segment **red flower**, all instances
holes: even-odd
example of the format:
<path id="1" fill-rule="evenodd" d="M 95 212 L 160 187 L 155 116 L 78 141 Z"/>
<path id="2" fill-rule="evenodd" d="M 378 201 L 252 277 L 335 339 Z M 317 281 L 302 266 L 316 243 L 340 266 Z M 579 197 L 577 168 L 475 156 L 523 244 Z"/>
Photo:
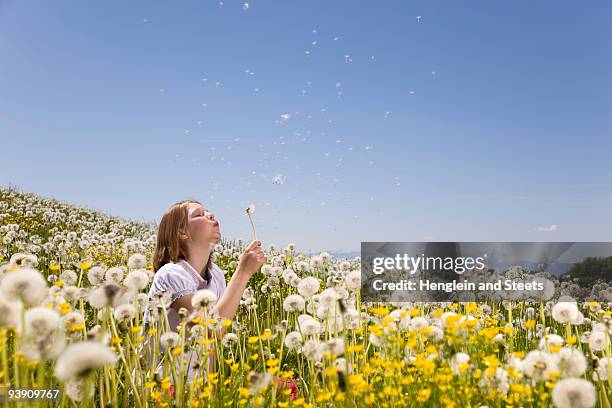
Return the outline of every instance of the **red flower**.
<path id="1" fill-rule="evenodd" d="M 291 400 L 297 398 L 298 392 L 297 384 L 297 380 L 293 379 L 288 379 L 280 377 L 273 377 L 274 382 L 277 384 L 277 390 L 281 388 L 282 388 L 282 386 L 291 390 L 290 397 Z"/>

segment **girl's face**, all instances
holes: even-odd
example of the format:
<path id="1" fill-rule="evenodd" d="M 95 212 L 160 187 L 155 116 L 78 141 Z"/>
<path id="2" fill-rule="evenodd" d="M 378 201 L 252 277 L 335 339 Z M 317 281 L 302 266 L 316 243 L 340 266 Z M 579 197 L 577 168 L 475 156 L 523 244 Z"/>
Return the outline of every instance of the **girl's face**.
<path id="1" fill-rule="evenodd" d="M 214 217 L 214 214 L 203 207 L 199 204 L 195 203 L 190 203 L 188 207 L 188 226 L 190 241 L 197 246 L 208 246 L 209 244 L 218 242 L 221 238 L 219 223 Z"/>

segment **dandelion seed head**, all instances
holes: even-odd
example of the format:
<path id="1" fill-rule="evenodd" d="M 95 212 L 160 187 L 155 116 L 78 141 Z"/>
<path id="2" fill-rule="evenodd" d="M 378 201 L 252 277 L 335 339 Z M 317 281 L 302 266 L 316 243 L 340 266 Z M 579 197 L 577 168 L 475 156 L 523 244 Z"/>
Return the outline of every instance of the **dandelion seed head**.
<path id="1" fill-rule="evenodd" d="M 217 301 L 217 295 L 212 291 L 208 289 L 199 290 L 193 294 L 191 299 L 191 303 L 194 308 L 204 308 L 211 309 Z"/>
<path id="2" fill-rule="evenodd" d="M 130 303 L 127 303 L 120 305 L 114 310 L 113 315 L 115 319 L 118 323 L 128 322 L 132 320 L 136 317 L 137 311 L 136 307 Z"/>
<path id="3" fill-rule="evenodd" d="M 560 302 L 554 305 L 551 312 L 553 319 L 559 323 L 563 324 L 567 323 L 571 323 L 577 320 L 579 316 L 579 311 L 575 303 L 571 302 Z"/>
<path id="4" fill-rule="evenodd" d="M 62 382 L 72 379 L 82 378 L 92 371 L 103 366 L 113 365 L 117 362 L 117 358 L 114 352 L 106 346 L 100 343 L 89 341 L 74 343 L 69 345 L 58 358 L 55 365 L 55 376 Z"/>
<path id="5" fill-rule="evenodd" d="M 125 286 L 134 291 L 139 291 L 143 289 L 148 285 L 149 281 L 149 277 L 147 271 L 143 269 L 135 269 L 128 273 L 126 277 L 123 282 Z"/>
<path id="6" fill-rule="evenodd" d="M 40 272 L 35 269 L 27 267 L 23 267 L 11 272 L 4 274 L 0 283 L 0 289 L 9 300 L 19 300 L 28 305 L 37 305 L 43 300 L 47 293 L 47 283 Z"/>
<path id="7" fill-rule="evenodd" d="M 88 270 L 87 277 L 89 281 L 92 286 L 96 286 L 100 284 L 104 279 L 105 273 L 105 269 L 99 266 L 94 266 Z"/>
<path id="8" fill-rule="evenodd" d="M 559 408 L 591 408 L 595 406 L 597 402 L 597 397 L 595 388 L 593 384 L 586 380 L 578 378 L 571 378 L 561 380 L 555 384 L 552 393 L 552 399 L 555 405 Z"/>
<path id="9" fill-rule="evenodd" d="M 254 204 L 250 204 L 246 209 L 245 211 L 247 215 L 253 215 L 253 214 L 255 210 L 255 206 Z"/>
<path id="10" fill-rule="evenodd" d="M 141 269 L 145 268 L 147 263 L 147 259 L 144 255 L 136 253 L 136 254 L 131 255 L 128 260 L 128 267 L 130 270 L 137 269 Z"/>
<path id="11" fill-rule="evenodd" d="M 286 297 L 283 302 L 283 307 L 285 311 L 289 313 L 298 312 L 303 312 L 305 305 L 305 301 L 303 297 L 297 294 L 293 294 Z"/>
<path id="12" fill-rule="evenodd" d="M 178 333 L 171 331 L 165 333 L 161 335 L 160 340 L 160 344 L 167 350 L 173 348 L 177 346 L 180 338 Z"/>
<path id="13" fill-rule="evenodd" d="M 299 294 L 306 298 L 310 298 L 319 291 L 320 285 L 320 281 L 314 277 L 310 276 L 305 278 L 304 278 L 298 283 L 297 288 Z"/>
<path id="14" fill-rule="evenodd" d="M 107 282 L 111 282 L 119 284 L 123 280 L 124 274 L 124 270 L 118 267 L 112 267 L 107 270 L 105 274 L 105 278 Z"/>

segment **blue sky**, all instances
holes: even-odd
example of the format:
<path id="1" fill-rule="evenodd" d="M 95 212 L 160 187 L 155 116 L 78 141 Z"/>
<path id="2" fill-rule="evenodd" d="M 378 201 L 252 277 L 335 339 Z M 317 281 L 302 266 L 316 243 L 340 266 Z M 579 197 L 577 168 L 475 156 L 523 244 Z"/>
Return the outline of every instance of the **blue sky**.
<path id="1" fill-rule="evenodd" d="M 612 138 L 612 56 L 610 49 L 612 6 L 609 2 L 529 1 L 496 2 L 354 1 L 253 1 L 249 2 L 223 1 L 142 2 L 18 1 L 0 1 L 0 183 L 138 220 L 158 220 L 171 203 L 187 197 L 198 198 L 215 211 L 226 238 L 250 237 L 250 225 L 242 210 L 254 202 L 257 233 L 264 244 L 294 242 L 305 250 L 358 250 L 361 241 L 563 241 L 612 241 Z M 282 184 L 272 183 L 277 174 L 285 177 Z"/>

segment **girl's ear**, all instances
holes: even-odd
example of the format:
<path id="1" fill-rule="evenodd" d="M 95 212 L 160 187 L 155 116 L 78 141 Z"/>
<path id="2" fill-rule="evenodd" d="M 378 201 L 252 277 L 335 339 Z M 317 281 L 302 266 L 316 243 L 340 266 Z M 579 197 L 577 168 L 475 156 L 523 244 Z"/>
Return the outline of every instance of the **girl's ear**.
<path id="1" fill-rule="evenodd" d="M 189 237 L 188 233 L 184 230 L 179 230 L 179 239 L 188 239 Z"/>

